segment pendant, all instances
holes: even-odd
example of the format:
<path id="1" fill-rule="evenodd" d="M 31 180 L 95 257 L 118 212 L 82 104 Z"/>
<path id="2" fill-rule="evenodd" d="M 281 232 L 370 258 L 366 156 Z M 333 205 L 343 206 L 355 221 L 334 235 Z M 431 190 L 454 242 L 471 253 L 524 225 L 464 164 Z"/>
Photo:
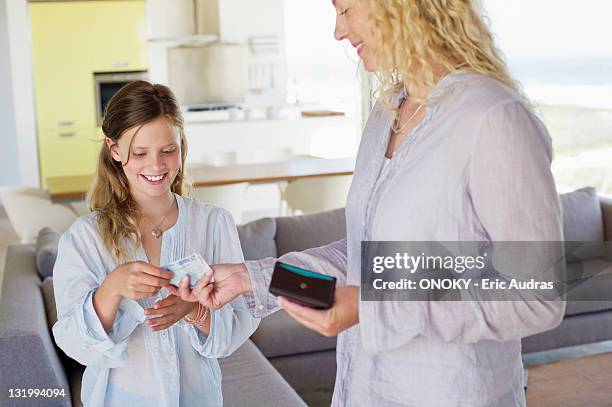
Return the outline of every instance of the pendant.
<path id="1" fill-rule="evenodd" d="M 162 235 L 163 232 L 162 231 L 159 227 L 152 228 L 151 235 L 157 239 L 159 239 Z"/>

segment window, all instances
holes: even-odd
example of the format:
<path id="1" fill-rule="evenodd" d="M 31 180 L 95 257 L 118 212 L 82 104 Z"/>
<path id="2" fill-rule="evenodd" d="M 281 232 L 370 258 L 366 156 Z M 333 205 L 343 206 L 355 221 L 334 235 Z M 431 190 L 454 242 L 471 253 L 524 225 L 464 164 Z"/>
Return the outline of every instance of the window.
<path id="1" fill-rule="evenodd" d="M 612 25 L 608 19 L 612 14 L 612 3 L 608 0 L 586 0 L 579 2 L 552 0 L 484 0 L 483 4 L 498 45 L 506 56 L 511 72 L 521 83 L 526 94 L 536 106 L 536 110 L 546 125 L 553 141 L 554 157 L 552 168 L 559 190 L 563 191 L 589 185 L 597 188 L 600 193 L 612 195 L 612 41 Z"/>
<path id="2" fill-rule="evenodd" d="M 299 104 L 307 108 L 322 108 L 346 112 L 346 125 L 321 129 L 313 140 L 312 152 L 316 155 L 329 156 L 346 156 L 356 154 L 362 127 L 361 89 L 357 54 L 347 41 L 340 42 L 334 39 L 335 17 L 335 10 L 330 0 L 316 1 L 298 1 L 290 0 L 284 2 L 285 12 L 285 30 L 288 82 L 288 102 Z"/>

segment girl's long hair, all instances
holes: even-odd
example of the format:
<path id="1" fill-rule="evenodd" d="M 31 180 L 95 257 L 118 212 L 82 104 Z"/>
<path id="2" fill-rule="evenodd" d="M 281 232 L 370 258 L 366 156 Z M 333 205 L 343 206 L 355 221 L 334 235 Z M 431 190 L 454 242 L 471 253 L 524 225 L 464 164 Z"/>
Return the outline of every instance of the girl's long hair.
<path id="1" fill-rule="evenodd" d="M 109 251 L 116 262 L 128 261 L 129 257 L 125 248 L 127 242 L 137 245 L 141 243 L 141 235 L 138 227 L 141 215 L 130 191 L 128 181 L 122 167 L 122 163 L 114 160 L 107 145 L 103 143 L 100 151 L 96 175 L 87 196 L 89 210 L 96 212 L 99 231 L 102 237 L 105 248 Z M 111 98 L 106 108 L 102 126 L 104 135 L 116 142 L 129 130 L 146 124 L 160 117 L 166 117 L 180 135 L 181 161 L 180 169 L 171 186 L 171 191 L 180 195 L 184 195 L 190 193 L 190 184 L 186 181 L 185 162 L 187 151 L 187 144 L 183 128 L 183 119 L 177 102 L 171 90 L 167 86 L 141 81 L 135 81 L 124 86 Z"/>
<path id="2" fill-rule="evenodd" d="M 375 73 L 379 84 L 378 92 L 386 107 L 394 109 L 391 105 L 394 96 L 403 85 L 410 94 L 416 94 L 416 87 L 418 83 L 432 86 L 438 79 L 433 69 L 433 65 L 441 66 L 449 73 L 473 72 L 492 77 L 513 89 L 522 95 L 519 86 L 510 75 L 500 52 L 495 46 L 493 37 L 475 0 L 368 0 L 373 30 L 378 46 L 377 58 L 379 62 L 386 61 L 393 61 L 392 67 Z"/>

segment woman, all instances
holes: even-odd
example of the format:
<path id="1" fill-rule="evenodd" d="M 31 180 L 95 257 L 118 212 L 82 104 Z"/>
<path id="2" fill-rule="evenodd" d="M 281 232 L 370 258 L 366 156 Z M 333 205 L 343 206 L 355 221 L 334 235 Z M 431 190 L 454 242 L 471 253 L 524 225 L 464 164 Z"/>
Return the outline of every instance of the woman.
<path id="1" fill-rule="evenodd" d="M 181 114 L 173 94 L 167 87 L 139 81 L 126 85 L 113 96 L 108 105 L 102 127 L 106 137 L 101 149 L 97 174 L 89 196 L 91 213 L 78 219 L 61 237 L 54 269 L 54 286 L 59 319 L 52 329 L 56 343 L 69 356 L 86 366 L 82 383 L 81 398 L 84 406 L 161 406 L 222 405 L 221 372 L 216 358 L 228 356 L 244 342 L 258 326 L 258 320 L 247 311 L 244 299 L 239 298 L 213 312 L 165 292 L 173 274 L 159 267 L 197 252 L 208 262 L 243 261 L 242 253 L 235 225 L 228 212 L 183 196 L 188 190 L 184 172 L 187 149 Z"/>
<path id="2" fill-rule="evenodd" d="M 263 317 L 281 307 L 302 324 L 325 335 L 337 335 L 337 375 L 332 405 L 361 406 L 525 406 L 520 338 L 552 328 L 560 323 L 564 310 L 564 302 L 389 302 L 359 301 L 361 241 L 562 241 L 562 231 L 556 189 L 550 172 L 551 142 L 545 129 L 516 88 L 476 8 L 470 0 L 336 0 L 336 39 L 351 41 L 367 70 L 378 73 L 381 95 L 365 127 L 346 207 L 347 238 L 323 247 L 284 255 L 279 259 L 303 268 L 335 275 L 340 283 L 332 309 L 325 311 L 313 310 L 266 293 L 275 259 L 213 266 L 215 282 L 209 285 L 210 277 L 203 279 L 191 292 L 183 285 L 179 287 L 182 298 L 215 308 L 243 293 L 254 315 Z"/>

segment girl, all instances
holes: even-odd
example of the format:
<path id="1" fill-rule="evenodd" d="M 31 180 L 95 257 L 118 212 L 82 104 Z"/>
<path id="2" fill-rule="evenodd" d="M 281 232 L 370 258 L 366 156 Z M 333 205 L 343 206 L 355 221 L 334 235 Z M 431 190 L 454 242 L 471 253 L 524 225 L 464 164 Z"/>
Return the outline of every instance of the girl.
<path id="1" fill-rule="evenodd" d="M 183 196 L 187 189 L 184 172 L 187 149 L 180 111 L 172 93 L 167 87 L 139 81 L 128 84 L 115 94 L 108 104 L 102 128 L 106 138 L 99 157 L 97 173 L 88 197 L 91 213 L 78 219 L 61 237 L 54 272 L 54 288 L 57 301 L 58 321 L 52 328 L 56 343 L 69 356 L 86 366 L 82 381 L 81 397 L 85 406 L 162 406 L 222 405 L 221 374 L 216 358 L 230 355 L 252 334 L 258 324 L 258 319 L 252 318 L 243 300 L 239 299 L 215 311 L 184 301 L 165 290 L 173 274 L 158 267 L 197 252 L 209 263 L 242 261 L 243 257 L 235 226 L 229 212 Z"/>

